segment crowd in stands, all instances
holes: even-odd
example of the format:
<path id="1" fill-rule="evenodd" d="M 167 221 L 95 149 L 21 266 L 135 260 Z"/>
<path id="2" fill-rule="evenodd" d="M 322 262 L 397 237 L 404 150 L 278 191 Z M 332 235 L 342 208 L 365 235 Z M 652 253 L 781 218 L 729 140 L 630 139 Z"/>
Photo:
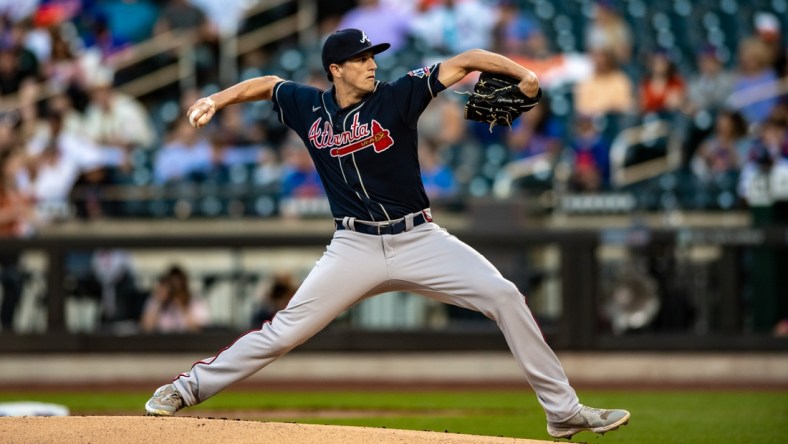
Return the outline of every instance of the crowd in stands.
<path id="1" fill-rule="evenodd" d="M 621 130 L 657 120 L 667 121 L 684 142 L 678 173 L 700 188 L 723 181 L 728 190 L 740 190 L 723 208 L 739 206 L 748 184 L 739 181 L 742 170 L 762 168 L 767 157 L 776 166 L 785 156 L 786 105 L 775 87 L 786 72 L 785 20 L 769 1 L 728 11 L 707 3 L 649 6 L 633 0 L 495 1 L 471 0 L 360 0 L 337 16 L 323 19 L 318 26 L 321 39 L 338 27 L 364 28 L 372 41 L 390 41 L 393 49 L 379 56 L 379 77 L 384 81 L 471 48 L 484 48 L 505 54 L 537 72 L 545 90 L 544 102 L 509 128 L 492 129 L 462 119 L 462 94 L 443 94 L 424 117 L 420 155 L 429 194 L 438 201 L 490 194 L 499 171 L 511 164 L 541 162 L 548 170 L 523 178 L 515 189 L 525 193 L 551 188 L 558 179 L 572 192 L 597 192 L 622 189 L 611 178 L 611 147 Z M 0 92 L 5 102 L 17 105 L 2 114 L 3 145 L 16 192 L 26 195 L 40 210 L 37 219 L 22 222 L 28 227 L 76 212 L 82 217 L 299 214 L 298 206 L 286 205 L 289 198 L 319 198 L 323 192 L 300 142 L 289 136 L 264 103 L 226 109 L 206 130 L 196 131 L 181 114 L 196 98 L 218 88 L 217 42 L 243 29 L 243 3 L 230 2 L 218 11 L 213 2 L 181 0 L 33 1 L 0 1 Z M 115 70 L 133 45 L 169 32 L 193 32 L 197 39 L 194 54 L 201 75 L 199 88 L 135 98 L 116 88 L 135 70 Z M 240 78 L 271 72 L 323 88 L 330 87 L 316 63 L 320 42 L 302 47 L 288 43 L 247 54 L 239 61 Z M 665 155 L 665 141 L 630 148 L 623 166 Z M 109 185 L 145 186 L 160 190 L 158 202 L 147 197 L 133 206 L 128 195 Z M 704 30 L 680 31 L 672 21 L 701 14 Z M 186 185 L 205 184 L 189 199 L 182 199 Z M 718 35 L 733 20 L 738 27 L 734 35 Z M 230 199 L 220 186 L 229 184 L 238 186 Z M 474 81 L 469 78 L 458 90 L 469 89 Z"/>
<path id="2" fill-rule="evenodd" d="M 545 92 L 543 101 L 509 128 L 472 123 L 463 119 L 464 95 L 446 91 L 435 99 L 421 120 L 419 154 L 426 191 L 436 205 L 459 203 L 469 196 L 488 196 L 503 170 L 517 165 L 530 172 L 517 180 L 514 194 L 528 195 L 557 187 L 575 193 L 630 191 L 640 199 L 656 189 L 657 198 L 640 204 L 647 209 L 665 209 L 664 193 L 685 192 L 671 201 L 695 209 L 726 209 L 742 207 L 752 198 L 752 187 L 763 175 L 788 167 L 788 103 L 784 86 L 787 73 L 788 12 L 784 2 L 593 0 L 359 0 L 334 16 L 321 18 L 317 28 L 319 39 L 306 46 L 285 38 L 280 44 L 245 53 L 238 61 L 238 80 L 268 73 L 326 88 L 330 87 L 320 67 L 320 41 L 333 30 L 349 27 L 363 28 L 373 42 L 390 42 L 393 48 L 377 57 L 379 79 L 390 80 L 468 49 L 483 48 L 504 54 L 537 72 Z M 0 0 L 0 235 L 23 236 L 54 220 L 76 216 L 91 219 L 110 217 L 271 216 L 297 217 L 327 210 L 321 185 L 304 145 L 285 130 L 265 102 L 224 109 L 205 130 L 195 130 L 182 115 L 197 98 L 223 87 L 219 78 L 221 41 L 250 27 L 243 19 L 248 2 L 200 0 Z M 155 37 L 194 33 L 198 87 L 132 97 L 118 86 L 145 74 L 148 65 L 128 70 L 125 64 L 134 46 Z M 664 121 L 680 142 L 680 163 L 666 173 L 632 184 L 620 184 L 614 179 L 612 147 L 623 130 Z M 0 255 L 4 299 L 0 319 L 6 329 L 19 284 L 15 255 Z M 668 137 L 633 145 L 620 168 L 666 155 L 671 148 Z M 165 284 L 179 275 L 175 269 L 155 287 L 156 298 L 135 312 L 148 319 L 155 309 L 164 309 Z M 475 78 L 470 77 L 453 89 L 460 93 L 471 89 Z M 179 55 L 162 53 L 152 63 L 171 61 Z M 176 321 L 192 326 L 190 318 Z"/>

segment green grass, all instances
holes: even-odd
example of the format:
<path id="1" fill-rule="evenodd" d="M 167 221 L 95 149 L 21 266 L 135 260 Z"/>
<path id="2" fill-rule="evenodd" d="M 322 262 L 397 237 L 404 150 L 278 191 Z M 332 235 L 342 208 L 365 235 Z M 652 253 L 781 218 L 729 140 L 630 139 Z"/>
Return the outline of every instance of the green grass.
<path id="1" fill-rule="evenodd" d="M 523 390 L 499 391 L 369 392 L 243 392 L 230 390 L 198 406 L 201 413 L 262 409 L 285 410 L 365 410 L 386 411 L 385 415 L 374 417 L 363 415 L 337 418 L 309 417 L 309 413 L 293 418 L 267 418 L 261 413 L 260 420 L 381 427 L 541 439 L 549 439 L 545 429 L 544 415 L 532 392 Z M 658 444 L 683 443 L 769 444 L 786 442 L 788 438 L 788 392 L 708 391 L 584 391 L 579 393 L 583 402 L 593 406 L 626 408 L 632 412 L 632 421 L 623 430 L 600 437 L 590 433 L 578 434 L 573 441 L 610 444 L 619 443 Z M 107 414 L 140 411 L 149 393 L 59 393 L 0 393 L 0 402 L 27 400 L 60 403 L 68 406 L 74 414 Z"/>

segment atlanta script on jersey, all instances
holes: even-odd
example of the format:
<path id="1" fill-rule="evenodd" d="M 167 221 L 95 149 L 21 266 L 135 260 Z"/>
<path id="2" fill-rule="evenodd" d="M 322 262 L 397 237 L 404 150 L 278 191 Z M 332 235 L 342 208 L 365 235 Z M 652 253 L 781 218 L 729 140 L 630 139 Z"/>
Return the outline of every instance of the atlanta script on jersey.
<path id="1" fill-rule="evenodd" d="M 421 180 L 417 150 L 417 120 L 432 98 L 445 88 L 437 79 L 439 64 L 412 71 L 391 83 L 378 81 L 374 90 L 360 102 L 340 110 L 334 99 L 334 87 L 324 92 L 314 87 L 290 81 L 279 82 L 273 89 L 274 110 L 278 113 L 280 121 L 295 131 L 307 147 L 323 182 L 334 218 L 353 217 L 363 220 L 383 221 L 402 217 L 429 207 L 429 202 Z"/>

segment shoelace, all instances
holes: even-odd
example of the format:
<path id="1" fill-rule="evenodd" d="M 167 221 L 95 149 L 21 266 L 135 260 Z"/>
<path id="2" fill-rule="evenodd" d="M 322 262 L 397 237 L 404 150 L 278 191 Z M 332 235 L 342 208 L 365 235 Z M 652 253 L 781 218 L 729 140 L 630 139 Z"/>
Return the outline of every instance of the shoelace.
<path id="1" fill-rule="evenodd" d="M 597 416 L 601 416 L 601 415 L 604 411 L 605 410 L 601 409 L 590 407 L 585 407 L 586 411 L 590 413 L 592 413 Z"/>

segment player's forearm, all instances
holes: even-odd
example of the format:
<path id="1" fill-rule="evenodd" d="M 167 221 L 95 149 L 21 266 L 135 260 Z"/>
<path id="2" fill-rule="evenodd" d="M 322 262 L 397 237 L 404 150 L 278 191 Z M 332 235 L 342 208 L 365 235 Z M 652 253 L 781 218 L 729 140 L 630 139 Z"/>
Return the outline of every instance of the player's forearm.
<path id="1" fill-rule="evenodd" d="M 533 72 L 510 59 L 502 55 L 484 50 L 472 50 L 467 53 L 467 66 L 470 71 L 485 71 L 502 74 L 523 80 L 525 80 L 531 77 L 536 77 Z"/>
<path id="2" fill-rule="evenodd" d="M 275 76 L 265 76 L 254 78 L 244 81 L 210 96 L 210 99 L 215 102 L 217 110 L 233 104 L 262 100 L 271 100 L 273 89 L 276 84 L 283 80 Z"/>
<path id="3" fill-rule="evenodd" d="M 439 80 L 447 87 L 457 82 L 470 73 L 476 71 L 483 71 L 497 73 L 516 78 L 521 80 L 521 87 L 526 95 L 532 97 L 536 95 L 539 87 L 538 77 L 530 70 L 502 55 L 479 49 L 474 49 L 462 53 L 448 60 L 442 64 L 439 73 Z"/>

